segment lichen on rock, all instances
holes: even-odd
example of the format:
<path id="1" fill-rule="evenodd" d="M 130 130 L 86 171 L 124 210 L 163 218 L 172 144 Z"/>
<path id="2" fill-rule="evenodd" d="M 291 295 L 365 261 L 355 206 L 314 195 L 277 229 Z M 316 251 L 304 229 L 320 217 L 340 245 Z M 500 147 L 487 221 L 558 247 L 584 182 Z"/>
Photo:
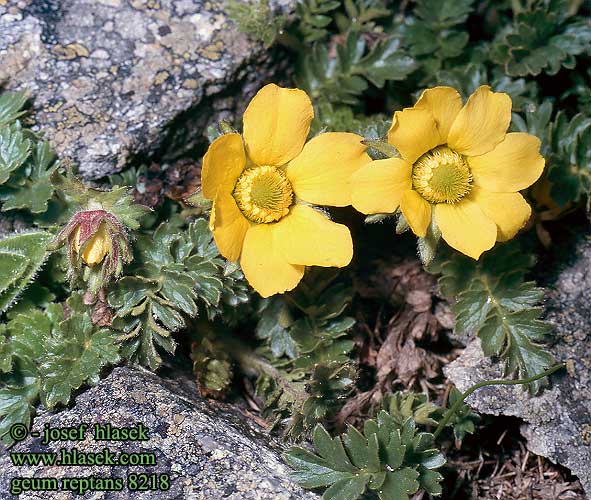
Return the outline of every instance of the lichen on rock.
<path id="1" fill-rule="evenodd" d="M 120 492 L 93 492 L 92 498 L 113 500 L 130 499 L 177 499 L 208 500 L 221 498 L 247 500 L 310 500 L 319 498 L 316 494 L 304 491 L 288 477 L 289 470 L 280 457 L 283 447 L 237 409 L 220 402 L 207 401 L 199 397 L 191 381 L 177 377 L 175 381 L 167 380 L 143 370 L 122 367 L 116 369 L 96 386 L 79 396 L 73 408 L 54 413 L 46 412 L 35 418 L 32 430 L 43 432 L 44 426 L 57 427 L 74 427 L 83 422 L 90 424 L 85 440 L 72 442 L 56 441 L 44 446 L 39 438 L 30 437 L 12 448 L 11 452 L 59 452 L 60 448 L 70 449 L 74 447 L 83 452 L 99 452 L 107 446 L 112 453 L 150 452 L 156 454 L 157 466 L 105 466 L 73 467 L 69 466 L 33 467 L 12 465 L 9 454 L 0 456 L 0 491 L 8 492 L 10 479 L 14 477 L 87 477 L 124 478 L 130 473 L 170 474 L 170 489 L 166 491 L 131 491 L 126 487 Z M 149 441 L 94 441 L 92 427 L 96 424 L 118 427 L 133 427 L 140 423 L 148 429 Z M 27 500 L 49 498 L 45 492 L 27 492 L 18 497 Z M 82 498 L 69 492 L 55 492 L 56 497 L 62 500 Z"/>
<path id="2" fill-rule="evenodd" d="M 199 142 L 220 107 L 228 109 L 227 95 L 217 98 L 231 87 L 235 96 L 252 93 L 266 76 L 265 61 L 269 58 L 262 46 L 236 30 L 225 13 L 222 0 L 92 0 L 9 0 L 0 4 L 0 84 L 9 89 L 27 89 L 33 103 L 37 128 L 44 132 L 61 157 L 72 157 L 85 178 L 97 178 L 120 170 L 138 155 L 150 154 L 162 147 L 169 138 L 171 124 L 178 128 L 190 124 L 191 131 L 173 145 L 187 151 Z M 243 102 L 242 96 L 239 101 L 230 103 L 230 110 Z"/>

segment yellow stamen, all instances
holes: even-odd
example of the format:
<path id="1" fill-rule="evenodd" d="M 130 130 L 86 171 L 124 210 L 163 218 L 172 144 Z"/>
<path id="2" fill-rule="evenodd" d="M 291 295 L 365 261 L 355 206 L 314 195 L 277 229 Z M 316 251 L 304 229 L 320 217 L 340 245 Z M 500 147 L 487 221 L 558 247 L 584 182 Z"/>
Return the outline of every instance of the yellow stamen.
<path id="1" fill-rule="evenodd" d="M 247 219 L 257 223 L 268 223 L 278 221 L 288 213 L 293 201 L 293 192 L 290 182 L 280 169 L 269 166 L 261 166 L 245 170 L 238 179 L 233 194 L 238 206 Z"/>
<path id="2" fill-rule="evenodd" d="M 439 146 L 422 155 L 413 165 L 412 176 L 413 187 L 423 198 L 432 203 L 456 203 L 469 193 L 471 189 L 472 174 L 464 157 L 446 146 Z"/>

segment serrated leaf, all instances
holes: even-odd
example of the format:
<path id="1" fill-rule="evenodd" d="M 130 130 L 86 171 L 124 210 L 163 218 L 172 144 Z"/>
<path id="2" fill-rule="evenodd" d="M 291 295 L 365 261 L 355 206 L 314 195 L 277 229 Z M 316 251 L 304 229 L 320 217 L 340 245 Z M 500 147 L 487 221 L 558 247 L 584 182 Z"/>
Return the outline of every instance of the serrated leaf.
<path id="1" fill-rule="evenodd" d="M 392 469 L 396 469 L 400 467 L 404 461 L 405 456 L 407 447 L 401 443 L 402 442 L 399 429 L 395 429 L 390 432 L 390 438 L 388 444 L 386 448 L 386 460 L 388 464 Z"/>
<path id="2" fill-rule="evenodd" d="M 0 127 L 9 124 L 17 119 L 26 112 L 22 110 L 27 100 L 25 92 L 4 92 L 0 97 Z"/>
<path id="3" fill-rule="evenodd" d="M 447 296 L 458 299 L 451 307 L 457 316 L 456 328 L 459 333 L 479 335 L 484 352 L 488 356 L 500 356 L 504 363 L 507 373 L 529 377 L 544 370 L 553 363 L 553 358 L 549 353 L 545 352 L 540 344 L 551 330 L 549 325 L 539 319 L 542 310 L 535 306 L 543 297 L 543 292 L 531 282 L 523 282 L 524 275 L 531 262 L 530 257 L 519 249 L 518 244 L 513 243 L 498 246 L 479 261 L 472 261 L 455 255 L 441 267 L 442 275 L 439 281 L 441 291 Z M 538 389 L 543 381 L 532 385 L 532 389 Z"/>
<path id="4" fill-rule="evenodd" d="M 46 352 L 46 342 L 50 337 L 53 329 L 63 318 L 63 313 L 61 306 L 53 304 L 45 310 L 33 309 L 16 315 L 8 322 L 7 329 L 11 337 L 12 350 L 15 356 L 22 359 L 28 359 L 35 362 L 41 358 Z"/>
<path id="5" fill-rule="evenodd" d="M 569 3 L 564 0 L 558 0 L 553 2 L 543 2 L 531 3 L 530 8 L 523 12 L 518 13 L 511 28 L 501 31 L 495 40 L 491 54 L 494 61 L 499 64 L 503 64 L 506 73 L 511 76 L 538 75 L 543 71 L 551 75 L 556 74 L 562 67 L 573 68 L 575 64 L 575 57 L 585 51 L 591 42 L 591 24 L 588 19 L 576 17 L 568 18 Z"/>
<path id="6" fill-rule="evenodd" d="M 307 57 L 301 60 L 296 78 L 298 86 L 307 91 L 309 95 L 321 97 L 325 102 L 344 104 L 356 104 L 359 100 L 359 96 L 369 87 L 368 81 L 381 89 L 387 81 L 402 80 L 417 68 L 417 63 L 406 54 L 398 39 L 394 37 L 389 37 L 370 47 L 363 36 L 354 30 L 349 32 L 343 44 L 336 45 L 336 59 L 330 57 L 325 44 L 318 43 L 308 52 Z"/>
<path id="7" fill-rule="evenodd" d="M 563 112 L 559 112 L 550 130 L 551 150 L 550 156 L 552 161 L 548 176 L 551 185 L 550 194 L 553 200 L 563 207 L 569 202 L 578 202 L 585 196 L 589 205 L 589 196 L 591 192 L 591 117 L 580 113 L 576 115 L 569 121 Z"/>
<path id="8" fill-rule="evenodd" d="M 346 453 L 341 440 L 337 437 L 333 439 L 324 428 L 323 426 L 319 425 L 315 429 L 313 435 L 313 440 L 315 447 L 320 455 L 337 470 L 349 472 L 355 472 L 355 469 Z"/>
<path id="9" fill-rule="evenodd" d="M 6 277 L 10 278 L 11 275 L 14 279 L 10 283 L 6 282 L 0 282 L 0 312 L 7 310 L 32 279 L 36 273 L 43 264 L 47 256 L 46 247 L 52 237 L 49 233 L 37 231 L 8 236 L 0 240 L 0 253 L 5 254 L 17 255 L 20 257 L 8 258 L 6 263 L 11 263 L 15 268 L 4 267 L 2 273 Z M 26 262 L 26 266 L 23 270 L 23 258 Z"/>
<path id="10" fill-rule="evenodd" d="M 192 223 L 183 231 L 174 224 L 161 223 L 151 235 L 140 235 L 135 246 L 135 259 L 130 274 L 112 285 L 108 295 L 109 304 L 115 309 L 113 328 L 119 331 L 119 340 L 122 344 L 122 355 L 152 369 L 158 368 L 162 361 L 159 350 L 173 354 L 177 345 L 171 334 L 184 327 L 187 318 L 197 316 L 201 307 L 205 309 L 210 319 L 220 313 L 226 303 L 236 306 L 249 299 L 242 275 L 238 269 L 229 269 L 217 250 L 207 223 L 203 218 Z M 138 214 L 127 213 L 128 217 L 134 218 Z"/>
<path id="11" fill-rule="evenodd" d="M 431 470 L 426 469 L 421 467 L 419 470 L 419 476 L 418 480 L 421 488 L 431 495 L 438 496 L 442 494 L 442 487 L 440 483 L 443 481 L 443 476 L 439 472 Z"/>
<path id="12" fill-rule="evenodd" d="M 8 433 L 11 426 L 16 423 L 20 423 L 25 425 L 30 428 L 32 415 L 34 411 L 34 404 L 37 399 L 39 391 L 39 380 L 35 371 L 24 367 L 19 367 L 14 374 L 0 377 L 0 424 L 0 441 L 6 445 L 10 445 L 14 442 Z"/>
<path id="13" fill-rule="evenodd" d="M 30 139 L 26 138 L 17 122 L 15 125 L 0 127 L 0 185 L 5 183 L 9 178 L 12 172 L 24 164 L 31 152 L 31 143 Z"/>
<path id="14" fill-rule="evenodd" d="M 378 492 L 379 500 L 408 500 L 409 496 L 417 492 L 419 487 L 419 482 L 417 481 L 419 474 L 417 471 L 410 468 L 404 468 L 404 469 L 391 472 L 386 474 L 386 478 Z"/>
<path id="15" fill-rule="evenodd" d="M 61 334 L 52 336 L 46 343 L 47 352 L 39 368 L 42 379 L 43 402 L 49 409 L 59 404 L 66 404 L 70 401 L 72 391 L 87 383 L 94 384 L 98 382 L 101 369 L 108 364 L 116 364 L 120 358 L 114 335 L 111 331 L 106 329 L 96 330 L 91 321 L 87 312 L 82 315 L 76 314 L 62 322 L 60 326 Z"/>
<path id="16" fill-rule="evenodd" d="M 296 14 L 299 20 L 299 30 L 304 41 L 309 43 L 314 42 L 323 38 L 329 33 L 325 28 L 332 21 L 331 17 L 326 15 L 336 9 L 340 6 L 340 2 L 335 0 L 303 0 L 296 4 Z"/>
<path id="17" fill-rule="evenodd" d="M 296 482 L 306 488 L 316 488 L 326 486 L 340 480 L 351 476 L 350 472 L 336 471 L 330 467 L 326 460 L 300 447 L 293 446 L 283 455 L 287 463 L 295 470 L 290 475 Z"/>
<path id="18" fill-rule="evenodd" d="M 346 478 L 335 482 L 327 489 L 323 495 L 323 500 L 356 500 L 365 490 L 369 477 L 364 475 L 364 476 Z"/>
<path id="19" fill-rule="evenodd" d="M 483 350 L 487 356 L 498 354 L 505 360 L 507 373 L 517 373 L 520 378 L 527 378 L 542 372 L 554 363 L 554 358 L 550 353 L 546 352 L 533 341 L 543 339 L 551 330 L 550 325 L 538 319 L 540 315 L 540 309 L 517 311 L 503 316 L 498 313 L 492 312 L 487 319 L 480 332 Z M 546 382 L 542 381 L 533 383 L 532 390 L 536 391 Z"/>
<path id="20" fill-rule="evenodd" d="M 390 38 L 374 48 L 355 65 L 351 69 L 353 74 L 359 74 L 379 88 L 383 87 L 387 81 L 401 80 L 414 71 L 418 66 L 416 60 L 404 53 L 402 49 L 400 40 L 394 38 Z"/>
<path id="21" fill-rule="evenodd" d="M 2 293 L 14 284 L 26 271 L 30 261 L 25 256 L 15 252 L 16 251 L 10 252 L 2 251 L 0 254 L 0 258 L 2 263 L 2 267 L 0 267 L 0 293 Z"/>
<path id="22" fill-rule="evenodd" d="M 473 8 L 474 0 L 417 0 L 414 12 L 415 16 L 408 16 L 405 20 L 403 35 L 403 40 L 410 50 L 410 54 L 422 64 L 424 69 L 428 74 L 432 74 L 441 68 L 443 59 L 452 58 L 461 55 L 469 39 L 466 29 L 462 27 Z"/>
<path id="23" fill-rule="evenodd" d="M 343 443 L 347 451 L 348 456 L 350 456 L 353 464 L 360 469 L 367 468 L 370 461 L 370 451 L 368 448 L 368 441 L 358 430 L 351 426 L 347 429 L 347 433 L 343 437 Z M 377 455 L 377 447 L 374 454 L 376 455 L 371 457 L 371 461 L 374 462 L 377 460 L 379 466 L 379 458 Z"/>
<path id="24" fill-rule="evenodd" d="M 0 193 L 0 198 L 3 202 L 2 211 L 17 209 L 28 209 L 33 213 L 42 213 L 48 210 L 48 201 L 52 198 L 54 191 L 54 187 L 51 181 L 52 174 L 58 169 L 59 165 L 56 161 L 56 157 L 47 142 L 41 142 L 36 145 L 33 151 L 32 160 L 28 162 L 26 174 L 23 179 L 9 185 L 4 192 Z"/>
<path id="25" fill-rule="evenodd" d="M 408 500 L 409 496 L 418 491 L 421 476 L 426 490 L 437 494 L 440 489 L 439 483 L 443 478 L 435 473 L 429 474 L 423 464 L 434 469 L 443 466 L 445 460 L 439 450 L 431 448 L 433 441 L 433 434 L 417 433 L 416 426 L 410 417 L 401 424 L 383 410 L 376 419 L 366 420 L 363 434 L 350 426 L 345 435 L 332 438 L 322 426 L 317 426 L 314 432 L 314 445 L 320 456 L 298 447 L 292 447 L 284 455 L 288 464 L 294 469 L 292 476 L 298 483 L 307 488 L 330 486 L 325 492 L 323 498 L 361 498 L 367 487 L 377 492 L 380 499 L 395 500 Z"/>
<path id="26" fill-rule="evenodd" d="M 292 359 L 298 357 L 298 347 L 291 335 L 288 329 L 293 323 L 289 310 L 282 298 L 272 298 L 268 303 L 263 312 L 256 328 L 256 334 L 258 338 L 267 340 L 270 349 L 274 357 L 279 358 L 282 356 L 286 356 Z"/>

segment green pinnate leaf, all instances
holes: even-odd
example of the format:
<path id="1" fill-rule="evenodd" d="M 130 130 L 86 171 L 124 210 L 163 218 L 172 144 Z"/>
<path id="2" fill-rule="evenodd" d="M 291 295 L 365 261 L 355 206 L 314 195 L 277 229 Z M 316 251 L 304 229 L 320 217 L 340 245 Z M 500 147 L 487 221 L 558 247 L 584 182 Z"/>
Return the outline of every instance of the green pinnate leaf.
<path id="1" fill-rule="evenodd" d="M 384 0 L 344 0 L 343 4 L 345 12 L 336 11 L 334 15 L 335 22 L 338 28 L 341 33 L 346 33 L 350 31 L 356 31 L 362 33 L 377 32 L 381 31 L 382 25 L 378 20 L 385 20 L 391 15 L 391 11 Z"/>
<path id="2" fill-rule="evenodd" d="M 499 356 L 503 362 L 507 374 L 528 377 L 544 370 L 553 363 L 553 357 L 543 349 L 542 343 L 551 330 L 549 324 L 539 319 L 542 309 L 535 306 L 543 300 L 544 292 L 532 282 L 525 282 L 524 277 L 527 270 L 533 263 L 531 257 L 520 249 L 517 243 L 514 242 L 498 246 L 478 261 L 474 261 L 463 256 L 454 255 L 441 266 L 440 289 L 444 295 L 457 299 L 451 308 L 456 315 L 456 330 L 463 334 L 476 334 L 480 339 L 486 356 Z M 532 384 L 531 389 L 536 391 L 544 381 Z"/>
<path id="3" fill-rule="evenodd" d="M 140 228 L 140 220 L 151 211 L 148 207 L 135 203 L 129 189 L 125 187 L 114 186 L 110 191 L 105 191 L 89 190 L 85 197 L 91 199 L 95 199 L 102 205 L 104 209 L 116 216 L 123 225 L 133 230 Z"/>
<path id="4" fill-rule="evenodd" d="M 172 334 L 186 325 L 187 318 L 194 317 L 204 310 L 210 319 L 221 313 L 227 303 L 235 307 L 249 299 L 242 275 L 238 268 L 229 268 L 219 254 L 205 220 L 201 219 L 191 224 L 183 231 L 172 224 L 161 223 L 152 234 L 140 234 L 135 245 L 135 260 L 128 275 L 112 285 L 108 298 L 110 304 L 115 310 L 113 328 L 119 332 L 119 340 L 122 344 L 122 355 L 154 370 L 162 363 L 161 351 L 173 354 L 177 346 Z"/>
<path id="5" fill-rule="evenodd" d="M 289 327 L 293 325 L 293 319 L 285 301 L 279 298 L 274 298 L 267 301 L 263 301 L 261 305 L 262 313 L 256 328 L 256 333 L 257 337 L 267 341 L 272 355 L 276 358 L 286 356 L 292 359 L 296 358 L 299 353 L 298 345 L 291 336 Z"/>
<path id="6" fill-rule="evenodd" d="M 284 456 L 285 460 L 291 467 L 295 469 L 292 475 L 293 479 L 305 488 L 315 488 L 328 486 L 340 480 L 351 477 L 350 473 L 334 470 L 327 461 L 305 449 L 298 447 L 292 447 Z"/>
<path id="7" fill-rule="evenodd" d="M 369 86 L 368 81 L 380 89 L 388 81 L 402 80 L 417 68 L 417 63 L 406 54 L 398 39 L 393 37 L 384 40 L 369 47 L 364 37 L 351 30 L 342 45 L 338 45 L 335 57 L 330 56 L 325 44 L 316 44 L 310 51 L 307 57 L 301 61 L 296 80 L 299 87 L 307 91 L 315 103 L 352 104 L 359 103 L 359 97 Z"/>
<path id="8" fill-rule="evenodd" d="M 415 15 L 427 22 L 446 28 L 465 22 L 469 14 L 472 12 L 474 0 L 418 0 L 414 9 Z"/>
<path id="9" fill-rule="evenodd" d="M 402 49 L 400 40 L 396 38 L 389 38 L 371 50 L 353 66 L 351 68 L 352 74 L 358 74 L 365 78 L 378 88 L 382 88 L 385 85 L 386 81 L 401 80 L 416 69 L 417 65 L 416 61 L 411 57 L 404 53 Z"/>
<path id="10" fill-rule="evenodd" d="M 542 71 L 553 76 L 563 67 L 573 69 L 576 63 L 575 57 L 587 50 L 591 41 L 591 20 L 580 17 L 569 17 L 569 2 L 564 0 L 541 1 L 531 2 L 528 9 L 517 14 L 511 27 L 499 33 L 493 44 L 491 53 L 493 61 L 502 65 L 509 76 L 539 75 Z"/>
<path id="11" fill-rule="evenodd" d="M 413 419 L 408 417 L 402 424 L 386 412 L 382 411 L 377 418 L 366 421 L 363 434 L 350 426 L 344 435 L 332 438 L 321 425 L 316 426 L 313 436 L 313 443 L 317 453 L 298 447 L 291 447 L 284 455 L 286 462 L 294 469 L 292 476 L 298 483 L 307 488 L 327 487 L 322 499 L 348 498 L 353 500 L 362 497 L 368 487 L 376 492 L 380 499 L 389 500 L 406 500 L 422 488 L 428 493 L 436 495 L 441 493 L 440 481 L 444 478 L 434 470 L 446 464 L 443 455 L 433 447 L 433 435 L 418 432 Z"/>
<path id="12" fill-rule="evenodd" d="M 12 423 L 20 422 L 28 426 L 36 404 L 41 400 L 48 409 L 60 403 L 65 404 L 70 400 L 72 391 L 87 383 L 96 383 L 102 367 L 119 361 L 118 347 L 114 342 L 114 336 L 111 331 L 94 327 L 80 296 L 76 293 L 68 301 L 69 318 L 64 320 L 64 309 L 61 304 L 49 303 L 42 308 L 30 307 L 11 312 L 5 329 L 8 334 L 0 345 L 0 349 L 9 351 L 10 373 L 0 375 L 0 436 L 4 435 Z M 3 436 L 3 441 L 10 445 L 9 436 Z"/>
<path id="13" fill-rule="evenodd" d="M 404 28 L 402 32 L 402 38 L 405 45 L 409 47 L 409 52 L 423 67 L 427 74 L 432 75 L 442 67 L 443 60 L 456 57 L 462 54 L 469 40 L 469 34 L 463 26 L 473 9 L 474 0 L 417 0 L 414 10 L 414 16 L 410 16 L 405 19 Z"/>
<path id="14" fill-rule="evenodd" d="M 575 115 L 569 122 L 564 113 L 558 113 L 551 129 L 552 149 L 551 161 L 552 161 L 548 175 L 548 179 L 551 183 L 551 196 L 559 205 L 563 206 L 570 202 L 577 202 L 586 197 L 588 205 L 591 192 L 591 116 L 580 114 Z"/>
<path id="15" fill-rule="evenodd" d="M 349 426 L 347 433 L 343 435 L 343 443 L 352 462 L 358 469 L 370 468 L 369 464 L 379 463 L 377 440 L 375 445 L 371 450 L 368 445 L 368 441 L 356 428 Z"/>
<path id="16" fill-rule="evenodd" d="M 309 43 L 317 41 L 325 37 L 328 33 L 327 27 L 332 21 L 331 13 L 340 6 L 340 2 L 335 0 L 303 0 L 296 4 L 296 15 L 299 21 L 298 28 L 302 36 L 304 41 Z"/>

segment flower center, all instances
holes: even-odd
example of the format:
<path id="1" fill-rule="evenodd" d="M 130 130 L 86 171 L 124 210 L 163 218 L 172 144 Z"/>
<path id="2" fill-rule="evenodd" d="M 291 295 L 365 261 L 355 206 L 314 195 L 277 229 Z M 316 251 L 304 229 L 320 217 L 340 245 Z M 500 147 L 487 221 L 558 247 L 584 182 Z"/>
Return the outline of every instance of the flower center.
<path id="1" fill-rule="evenodd" d="M 456 203 L 470 192 L 471 188 L 472 175 L 464 157 L 446 146 L 439 146 L 422 155 L 413 165 L 412 174 L 413 188 L 426 200 L 433 203 Z"/>
<path id="2" fill-rule="evenodd" d="M 278 221 L 288 213 L 293 201 L 293 192 L 290 182 L 282 171 L 274 167 L 268 166 L 260 166 L 245 170 L 239 178 L 235 186 L 233 194 L 238 206 L 247 219 L 257 223 L 268 223 Z"/>

